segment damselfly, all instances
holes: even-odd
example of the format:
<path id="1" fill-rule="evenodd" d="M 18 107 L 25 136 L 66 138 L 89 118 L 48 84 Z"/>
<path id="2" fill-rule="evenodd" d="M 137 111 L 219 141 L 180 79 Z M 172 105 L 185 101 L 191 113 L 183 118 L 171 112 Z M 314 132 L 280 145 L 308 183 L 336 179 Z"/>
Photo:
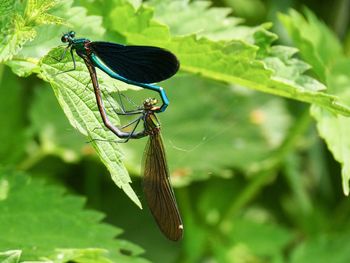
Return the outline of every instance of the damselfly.
<path id="1" fill-rule="evenodd" d="M 69 49 L 73 63 L 73 69 L 64 72 L 72 71 L 76 69 L 76 64 L 73 52 L 75 50 L 78 55 L 82 58 L 87 66 L 96 67 L 100 69 L 113 78 L 117 79 L 126 83 L 155 91 L 159 93 L 163 104 L 157 110 L 157 112 L 163 112 L 168 107 L 169 101 L 163 88 L 149 83 L 154 83 L 162 81 L 171 77 L 179 70 L 179 62 L 174 54 L 162 48 L 151 46 L 143 46 L 123 45 L 114 43 L 97 41 L 91 41 L 85 38 L 75 39 L 75 31 L 71 31 L 61 36 L 61 41 L 68 44 L 60 59 L 64 58 Z"/>

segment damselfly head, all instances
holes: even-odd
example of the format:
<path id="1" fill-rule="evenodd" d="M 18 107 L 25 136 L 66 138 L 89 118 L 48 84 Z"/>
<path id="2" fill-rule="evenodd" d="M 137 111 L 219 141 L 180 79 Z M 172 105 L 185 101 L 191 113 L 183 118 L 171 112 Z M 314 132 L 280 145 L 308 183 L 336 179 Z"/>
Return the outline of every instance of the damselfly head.
<path id="1" fill-rule="evenodd" d="M 61 36 L 61 40 L 64 44 L 65 43 L 69 42 L 73 40 L 75 36 L 75 32 L 74 31 L 70 31 L 70 32 L 63 34 L 62 38 Z"/>
<path id="2" fill-rule="evenodd" d="M 158 100 L 154 98 L 147 98 L 144 102 L 143 104 L 145 109 L 152 109 L 154 105 L 155 106 L 158 102 Z"/>

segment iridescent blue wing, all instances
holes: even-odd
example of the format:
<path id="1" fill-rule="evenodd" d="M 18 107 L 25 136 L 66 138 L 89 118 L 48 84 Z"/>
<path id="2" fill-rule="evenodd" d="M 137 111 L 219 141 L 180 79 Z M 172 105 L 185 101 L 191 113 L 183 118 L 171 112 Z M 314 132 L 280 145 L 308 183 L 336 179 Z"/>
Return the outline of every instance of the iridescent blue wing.
<path id="1" fill-rule="evenodd" d="M 150 46 L 130 46 L 107 42 L 90 42 L 89 46 L 94 53 L 112 70 L 123 77 L 136 82 L 145 83 L 154 83 L 162 81 L 171 77 L 179 70 L 179 62 L 174 54 L 162 48 Z"/>

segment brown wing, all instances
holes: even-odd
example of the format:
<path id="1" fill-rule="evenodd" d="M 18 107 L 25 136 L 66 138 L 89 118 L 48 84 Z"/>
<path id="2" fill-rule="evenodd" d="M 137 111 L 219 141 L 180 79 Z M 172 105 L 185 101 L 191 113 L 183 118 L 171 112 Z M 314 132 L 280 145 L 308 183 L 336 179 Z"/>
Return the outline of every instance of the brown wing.
<path id="1" fill-rule="evenodd" d="M 169 179 L 169 173 L 166 160 L 164 147 L 160 133 L 154 135 L 150 135 L 144 154 L 144 179 L 143 186 L 146 199 L 149 207 L 160 229 L 168 239 L 175 241 L 179 240 L 182 236 L 183 232 L 183 226 L 179 211 L 178 210 L 175 197 Z"/>

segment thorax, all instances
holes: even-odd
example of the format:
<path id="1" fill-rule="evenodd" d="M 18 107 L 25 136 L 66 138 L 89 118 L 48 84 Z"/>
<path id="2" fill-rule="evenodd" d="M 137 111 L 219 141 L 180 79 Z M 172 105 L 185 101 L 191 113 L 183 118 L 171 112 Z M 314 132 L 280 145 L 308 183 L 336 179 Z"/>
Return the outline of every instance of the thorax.
<path id="1" fill-rule="evenodd" d="M 148 134 L 152 135 L 160 133 L 160 127 L 161 127 L 160 123 L 158 119 L 152 110 L 147 110 L 144 117 L 144 125 L 145 129 Z"/>
<path id="2" fill-rule="evenodd" d="M 89 44 L 91 41 L 87 39 L 83 38 L 79 39 L 75 39 L 73 43 L 72 44 L 72 48 L 76 50 L 78 54 L 89 55 L 90 51 Z"/>

